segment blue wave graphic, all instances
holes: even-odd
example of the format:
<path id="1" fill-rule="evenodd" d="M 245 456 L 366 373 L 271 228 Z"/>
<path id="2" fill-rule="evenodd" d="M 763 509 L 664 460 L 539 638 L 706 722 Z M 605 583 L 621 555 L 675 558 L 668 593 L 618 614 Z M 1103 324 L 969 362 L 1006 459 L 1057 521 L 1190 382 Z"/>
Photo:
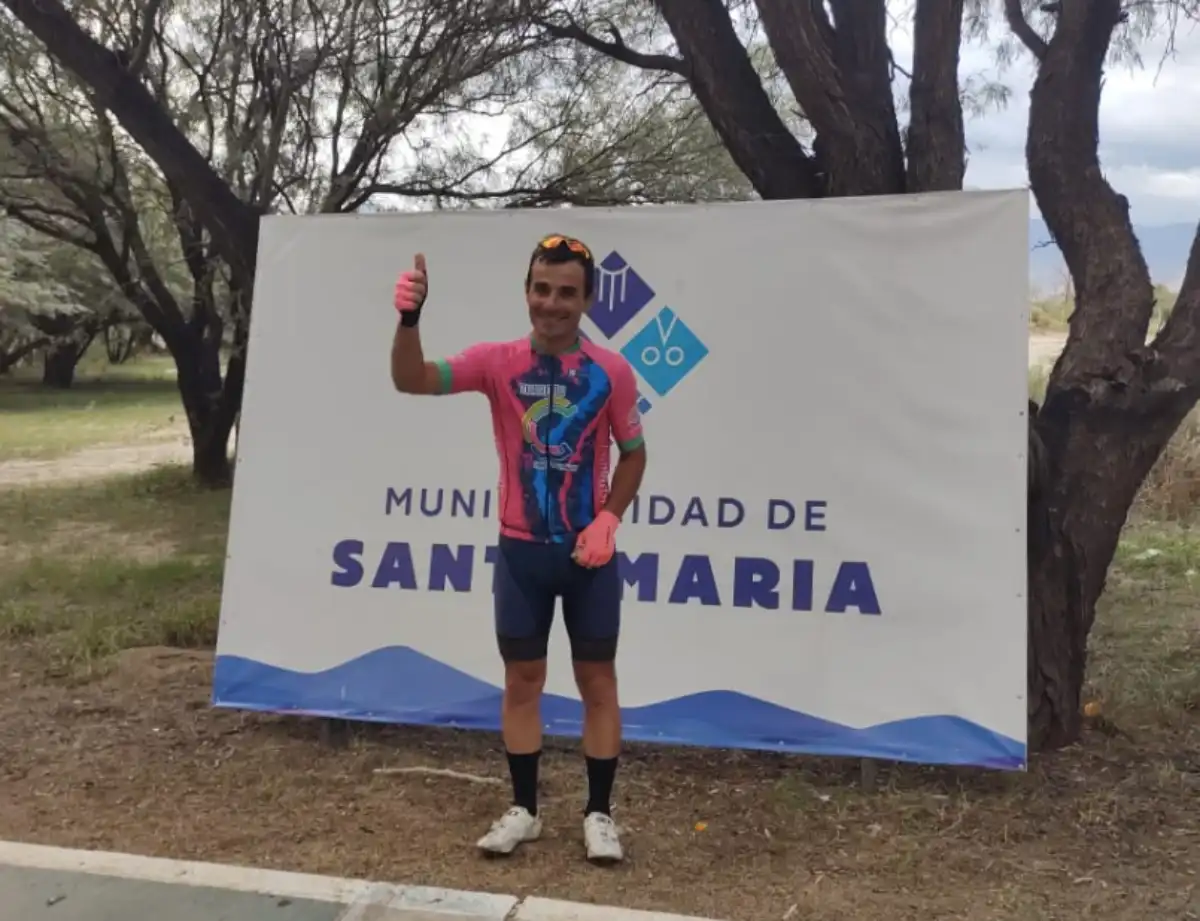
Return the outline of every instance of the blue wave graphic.
<path id="1" fill-rule="evenodd" d="M 716 690 L 623 710 L 624 736 L 627 740 L 707 747 L 753 749 L 819 755 L 855 756 L 929 764 L 960 765 L 1009 770 L 1023 769 L 1026 762 L 1026 744 L 955 716 L 926 716 L 857 729 L 781 707 L 738 692 Z M 322 672 L 298 672 L 227 654 L 216 657 L 212 703 L 221 707 L 368 721 L 499 731 L 501 689 L 405 646 L 381 648 Z M 577 701 L 549 693 L 543 699 L 542 713 L 547 734 L 578 737 L 582 728 L 582 705 Z"/>

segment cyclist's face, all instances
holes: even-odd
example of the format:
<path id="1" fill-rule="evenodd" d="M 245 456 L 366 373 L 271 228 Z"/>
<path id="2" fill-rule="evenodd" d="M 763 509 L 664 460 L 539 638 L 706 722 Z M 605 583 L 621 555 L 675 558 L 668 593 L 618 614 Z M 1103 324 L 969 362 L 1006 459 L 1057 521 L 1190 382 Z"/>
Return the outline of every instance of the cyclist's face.
<path id="1" fill-rule="evenodd" d="M 527 294 L 527 303 L 534 334 L 540 340 L 548 342 L 575 336 L 582 316 L 587 307 L 584 266 L 575 261 L 553 264 L 538 260 L 532 264 Z"/>

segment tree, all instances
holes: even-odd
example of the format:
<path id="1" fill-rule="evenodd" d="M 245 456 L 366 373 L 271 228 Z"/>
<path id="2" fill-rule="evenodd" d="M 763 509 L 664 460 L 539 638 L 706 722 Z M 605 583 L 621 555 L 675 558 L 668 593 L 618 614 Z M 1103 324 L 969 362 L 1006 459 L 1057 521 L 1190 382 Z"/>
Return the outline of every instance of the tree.
<path id="1" fill-rule="evenodd" d="M 592 206 L 711 200 L 741 200 L 752 196 L 752 189 L 728 156 L 681 79 L 660 75 L 646 82 L 602 54 L 568 47 L 570 54 L 551 61 L 551 51 L 539 52 L 542 62 L 538 81 L 527 90 L 527 99 L 511 108 L 509 133 L 500 153 L 489 156 L 478 149 L 478 139 L 443 137 L 438 146 L 405 180 L 387 191 L 430 200 L 435 208 Z"/>
<path id="2" fill-rule="evenodd" d="M 584 3 L 565 3 L 538 21 L 555 37 L 580 42 L 636 69 L 682 75 L 732 159 L 765 199 L 906 193 L 961 189 L 965 170 L 964 101 L 958 73 L 961 44 L 1001 8 L 1011 34 L 1036 61 L 1026 152 L 1032 192 L 1072 275 L 1076 299 L 1066 348 L 1052 370 L 1043 405 L 1030 407 L 1029 732 L 1033 749 L 1057 748 L 1078 738 L 1087 639 L 1123 525 L 1139 487 L 1200 394 L 1200 236 L 1174 306 L 1151 344 L 1144 344 L 1156 298 L 1123 197 L 1105 181 L 1098 158 L 1098 109 L 1106 61 L 1129 51 L 1157 22 L 1155 5 L 1110 0 L 1004 1 L 1002 8 L 988 0 L 916 0 L 911 12 L 914 53 L 908 82 L 906 126 L 899 117 L 894 84 L 898 68 L 888 42 L 889 15 L 884 0 L 754 0 L 753 4 L 723 0 L 648 0 L 670 33 L 670 44 L 640 50 Z M 803 138 L 785 123 L 748 51 L 743 34 L 746 21 L 761 29 L 811 134 Z"/>
<path id="3" fill-rule="evenodd" d="M 394 142 L 416 127 L 437 127 L 459 113 L 511 98 L 524 78 L 516 63 L 531 44 L 504 5 L 481 0 L 427 3 L 417 0 L 242 4 L 229 0 L 118 2 L 112 10 L 80 10 L 78 21 L 56 0 L 4 0 L 27 32 L 6 23 L 5 47 L 15 49 L 8 76 L 7 121 L 0 124 L 28 168 L 23 184 L 42 183 L 36 200 L 45 201 L 48 184 L 72 206 L 51 213 L 29 206 L 11 212 L 39 230 L 96 251 L 170 351 L 178 368 L 178 384 L 192 434 L 196 476 L 208 484 L 228 482 L 228 436 L 240 410 L 259 216 L 274 211 L 353 211 L 390 185 Z M 179 258 L 166 265 L 155 258 L 151 238 L 169 229 Z M 44 45 L 58 65 L 44 61 L 38 45 Z M 181 283 L 169 277 L 174 266 L 183 266 Z M 44 99 L 60 99 L 48 114 Z"/>
<path id="4" fill-rule="evenodd" d="M 102 268 L 73 248 L 34 232 L 18 221 L 0 218 L 0 374 L 40 352 L 43 362 L 43 384 L 64 389 L 72 385 L 77 363 L 97 336 L 112 328 L 128 324 L 130 319 L 119 292 L 108 281 Z"/>

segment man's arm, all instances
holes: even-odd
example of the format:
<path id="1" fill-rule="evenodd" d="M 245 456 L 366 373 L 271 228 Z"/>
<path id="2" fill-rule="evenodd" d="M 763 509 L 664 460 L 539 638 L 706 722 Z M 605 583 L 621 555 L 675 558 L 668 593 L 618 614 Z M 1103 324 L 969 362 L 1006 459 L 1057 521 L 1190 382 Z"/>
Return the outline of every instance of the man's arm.
<path id="1" fill-rule="evenodd" d="M 642 422 L 638 406 L 637 384 L 630 366 L 623 358 L 614 369 L 613 389 L 611 397 L 612 416 L 610 421 L 620 454 L 613 476 L 610 493 L 604 509 L 620 519 L 639 491 L 646 467 L 647 457 Z"/>
<path id="2" fill-rule="evenodd" d="M 397 390 L 403 393 L 419 395 L 443 395 L 470 392 L 487 392 L 488 380 L 495 353 L 493 344 L 487 343 L 476 344 L 448 358 L 431 361 L 425 361 L 417 328 L 400 325 L 397 329 L 392 349 L 392 377 Z"/>
<path id="3" fill-rule="evenodd" d="M 419 253 L 414 256 L 413 268 L 401 274 L 395 286 L 394 304 L 401 317 L 394 337 L 391 358 L 391 372 L 394 385 L 398 391 L 411 394 L 436 394 L 440 378 L 437 368 L 424 360 L 418 326 L 428 290 L 427 264 L 423 254 Z"/>
<path id="4" fill-rule="evenodd" d="M 425 361 L 417 325 L 408 327 L 398 323 L 394 339 L 391 356 L 391 370 L 393 383 L 399 392 L 420 395 L 434 395 L 440 393 L 442 375 L 437 363 Z"/>
<path id="5" fill-rule="evenodd" d="M 646 467 L 647 454 L 644 442 L 628 452 L 622 450 L 614 472 L 609 496 L 604 508 L 620 519 L 639 491 Z"/>

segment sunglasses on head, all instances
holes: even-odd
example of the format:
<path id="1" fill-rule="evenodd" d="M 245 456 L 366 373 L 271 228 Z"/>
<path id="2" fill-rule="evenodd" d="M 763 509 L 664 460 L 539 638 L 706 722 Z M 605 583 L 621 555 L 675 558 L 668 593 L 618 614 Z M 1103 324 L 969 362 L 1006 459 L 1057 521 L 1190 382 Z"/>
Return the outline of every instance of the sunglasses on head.
<path id="1" fill-rule="evenodd" d="M 538 245 L 538 249 L 547 250 L 553 250 L 561 246 L 565 246 L 569 250 L 580 255 L 589 260 L 593 259 L 591 252 L 587 246 L 577 239 L 561 235 L 551 235 L 541 240 Z"/>

